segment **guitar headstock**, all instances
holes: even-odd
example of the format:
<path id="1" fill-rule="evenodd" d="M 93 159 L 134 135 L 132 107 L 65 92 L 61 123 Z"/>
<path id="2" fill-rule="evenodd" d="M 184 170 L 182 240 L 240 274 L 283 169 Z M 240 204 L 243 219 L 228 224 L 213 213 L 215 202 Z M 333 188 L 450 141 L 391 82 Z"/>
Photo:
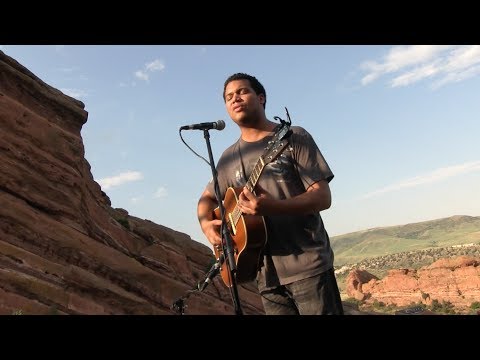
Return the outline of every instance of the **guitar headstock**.
<path id="1" fill-rule="evenodd" d="M 263 161 L 264 165 L 272 162 L 281 154 L 283 150 L 288 144 L 287 138 L 290 136 L 291 132 L 289 123 L 284 122 L 276 133 L 271 141 L 269 141 L 269 144 L 261 158 Z"/>
<path id="2" fill-rule="evenodd" d="M 290 129 L 291 121 L 285 121 L 280 119 L 281 121 L 281 125 L 274 135 L 272 140 L 268 143 L 267 147 L 264 152 L 260 157 L 257 162 L 246 184 L 246 186 L 249 190 L 253 192 L 256 184 L 265 166 L 266 165 L 274 161 L 282 152 L 288 144 L 287 139 L 290 135 L 292 133 Z M 287 115 L 288 117 L 288 110 Z"/>

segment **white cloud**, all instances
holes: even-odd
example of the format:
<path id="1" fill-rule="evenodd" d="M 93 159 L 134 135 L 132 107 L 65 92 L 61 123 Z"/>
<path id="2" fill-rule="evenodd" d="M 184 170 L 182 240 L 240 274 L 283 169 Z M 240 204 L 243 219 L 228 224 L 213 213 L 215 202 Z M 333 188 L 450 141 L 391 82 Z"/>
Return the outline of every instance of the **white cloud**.
<path id="1" fill-rule="evenodd" d="M 131 203 L 136 204 L 143 200 L 143 196 L 138 196 L 140 197 L 133 197 L 130 199 Z"/>
<path id="2" fill-rule="evenodd" d="M 441 68 L 438 66 L 438 62 L 436 61 L 416 68 L 401 75 L 396 77 L 392 80 L 391 85 L 393 87 L 401 86 L 405 86 L 418 81 L 425 78 L 433 76 L 439 72 Z"/>
<path id="3" fill-rule="evenodd" d="M 145 65 L 145 69 L 150 72 L 161 71 L 165 69 L 165 66 L 161 60 L 157 59 L 155 59 L 155 60 Z"/>
<path id="4" fill-rule="evenodd" d="M 115 176 L 99 179 L 97 182 L 99 183 L 103 190 L 106 190 L 113 187 L 121 185 L 126 183 L 143 179 L 143 176 L 141 172 L 133 171 L 128 171 Z"/>
<path id="5" fill-rule="evenodd" d="M 62 79 L 64 81 L 77 81 L 79 80 L 84 81 L 88 81 L 88 77 L 84 74 L 79 73 L 81 69 L 81 68 L 77 66 L 74 66 L 70 67 L 58 67 L 54 70 L 61 73 Z"/>
<path id="6" fill-rule="evenodd" d="M 480 45 L 476 45 L 474 46 L 465 46 L 459 47 L 453 50 L 451 54 L 447 60 L 445 67 L 447 71 L 454 71 L 463 70 L 467 68 L 480 62 Z"/>
<path id="7" fill-rule="evenodd" d="M 79 68 L 77 67 L 60 67 L 62 68 L 58 68 L 58 71 L 66 73 L 71 73 L 79 70 Z"/>
<path id="8" fill-rule="evenodd" d="M 135 74 L 134 72 L 135 77 L 141 80 L 149 82 L 150 74 L 158 71 L 162 71 L 166 68 L 164 62 L 159 59 L 156 59 L 151 62 L 145 64 L 143 69 L 135 71 Z"/>
<path id="9" fill-rule="evenodd" d="M 87 92 L 86 92 L 83 90 L 79 89 L 61 88 L 60 87 L 60 91 L 69 96 L 77 99 L 84 98 L 88 96 Z"/>
<path id="10" fill-rule="evenodd" d="M 431 79 L 433 82 L 432 88 L 437 88 L 451 82 L 456 82 L 461 81 L 479 74 L 480 58 L 480 45 L 469 46 L 433 45 L 415 45 L 413 46 L 396 46 L 390 49 L 388 53 L 379 61 L 370 60 L 363 63 L 360 66 L 366 73 L 361 80 L 362 85 L 366 85 L 374 81 L 387 74 L 395 74 L 394 78 L 390 82 L 390 87 L 406 86 L 425 79 Z"/>
<path id="11" fill-rule="evenodd" d="M 476 65 L 478 66 L 471 67 L 464 71 L 453 72 L 448 74 L 440 80 L 436 81 L 432 84 L 432 88 L 435 89 L 440 87 L 448 83 L 457 82 L 473 77 L 479 74 L 480 74 L 480 65 Z"/>
<path id="12" fill-rule="evenodd" d="M 154 196 L 154 198 L 162 198 L 167 196 L 168 194 L 167 189 L 164 187 L 159 187 L 155 193 Z"/>
<path id="13" fill-rule="evenodd" d="M 149 79 L 149 77 L 147 73 L 141 70 L 139 70 L 135 72 L 135 77 L 141 80 L 148 81 Z"/>
<path id="14" fill-rule="evenodd" d="M 447 167 L 437 169 L 429 173 L 401 181 L 372 192 L 365 194 L 362 198 L 364 199 L 385 193 L 425 184 L 436 182 L 459 175 L 480 170 L 480 161 L 475 161 L 458 165 Z"/>

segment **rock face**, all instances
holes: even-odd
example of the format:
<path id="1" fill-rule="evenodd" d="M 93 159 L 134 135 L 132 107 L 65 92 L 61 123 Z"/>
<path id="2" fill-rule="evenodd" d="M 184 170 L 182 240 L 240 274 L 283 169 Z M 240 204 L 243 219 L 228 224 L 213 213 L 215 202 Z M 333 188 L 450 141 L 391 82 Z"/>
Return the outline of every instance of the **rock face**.
<path id="1" fill-rule="evenodd" d="M 429 305 L 434 301 L 450 303 L 457 309 L 467 309 L 472 303 L 480 301 L 480 259 L 467 256 L 460 256 L 455 258 L 441 259 L 428 266 L 423 267 L 418 270 L 406 269 L 390 270 L 385 278 L 380 280 L 364 270 L 354 270 L 349 273 L 346 282 L 346 290 L 348 295 L 369 304 L 375 301 L 382 302 L 387 305 L 406 306 L 421 303 Z"/>
<path id="2" fill-rule="evenodd" d="M 92 177 L 89 164 L 85 158 L 81 130 L 88 116 L 83 103 L 66 95 L 46 84 L 17 62 L 0 51 L 0 314 L 22 313 L 27 314 L 176 314 L 171 308 L 174 301 L 183 296 L 199 282 L 214 260 L 211 249 L 194 241 L 187 235 L 154 223 L 130 216 L 126 210 L 112 208 L 109 199 Z M 192 292 L 186 303 L 185 314 L 234 314 L 230 293 L 219 276 L 202 292 Z M 260 298 L 251 283 L 238 288 L 244 314 L 263 314 Z"/>

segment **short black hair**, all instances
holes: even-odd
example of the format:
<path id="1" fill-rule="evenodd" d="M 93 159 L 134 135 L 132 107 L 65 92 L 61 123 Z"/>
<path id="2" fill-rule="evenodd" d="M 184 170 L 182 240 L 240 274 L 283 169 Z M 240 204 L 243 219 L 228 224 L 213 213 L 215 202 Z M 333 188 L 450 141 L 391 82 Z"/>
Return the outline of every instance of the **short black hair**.
<path id="1" fill-rule="evenodd" d="M 263 106 L 265 110 L 267 97 L 265 89 L 261 83 L 259 82 L 257 78 L 248 74 L 244 73 L 236 73 L 228 77 L 224 84 L 223 95 L 224 102 L 226 100 L 225 98 L 225 94 L 226 86 L 231 82 L 237 80 L 248 80 L 251 86 L 257 95 L 263 94 L 265 98 L 265 100 Z"/>

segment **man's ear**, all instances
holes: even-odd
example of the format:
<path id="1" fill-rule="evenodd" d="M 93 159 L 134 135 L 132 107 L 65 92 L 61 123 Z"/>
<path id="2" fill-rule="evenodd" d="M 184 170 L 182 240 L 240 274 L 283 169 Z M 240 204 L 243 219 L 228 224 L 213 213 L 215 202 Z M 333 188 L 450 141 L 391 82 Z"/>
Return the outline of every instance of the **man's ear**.
<path id="1" fill-rule="evenodd" d="M 265 104 L 265 96 L 264 94 L 260 94 L 259 97 L 260 102 L 262 105 Z"/>

